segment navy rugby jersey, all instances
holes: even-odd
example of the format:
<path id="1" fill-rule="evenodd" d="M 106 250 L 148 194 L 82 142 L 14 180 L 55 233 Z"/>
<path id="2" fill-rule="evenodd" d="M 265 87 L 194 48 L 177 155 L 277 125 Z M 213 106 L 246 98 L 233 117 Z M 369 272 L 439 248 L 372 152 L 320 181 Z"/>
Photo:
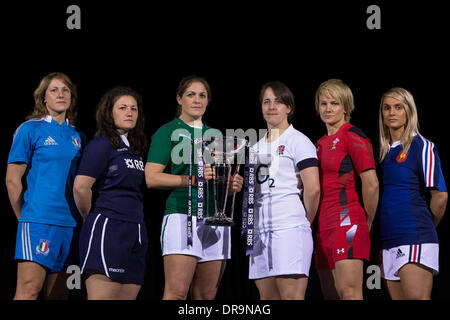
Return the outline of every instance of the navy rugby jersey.
<path id="1" fill-rule="evenodd" d="M 144 173 L 144 163 L 142 157 L 133 154 L 133 150 L 125 136 L 121 136 L 123 143 L 121 147 L 116 149 L 112 146 L 108 138 L 101 136 L 96 136 L 89 142 L 84 151 L 77 174 L 93 177 L 96 181 L 93 187 L 94 204 L 91 211 L 96 211 L 110 218 L 137 223 L 143 222 L 143 197 L 142 190 L 145 178 Z"/>
<path id="2" fill-rule="evenodd" d="M 405 156 L 401 153 L 403 149 L 399 142 L 395 142 L 390 148 L 384 160 L 379 167 L 379 174 L 381 190 L 380 225 L 382 248 L 386 249 L 402 245 L 429 243 L 438 243 L 438 239 L 431 213 L 426 202 L 425 194 L 426 188 L 434 188 L 441 191 L 447 191 L 437 150 L 433 143 L 419 135 L 415 135 L 409 151 Z"/>

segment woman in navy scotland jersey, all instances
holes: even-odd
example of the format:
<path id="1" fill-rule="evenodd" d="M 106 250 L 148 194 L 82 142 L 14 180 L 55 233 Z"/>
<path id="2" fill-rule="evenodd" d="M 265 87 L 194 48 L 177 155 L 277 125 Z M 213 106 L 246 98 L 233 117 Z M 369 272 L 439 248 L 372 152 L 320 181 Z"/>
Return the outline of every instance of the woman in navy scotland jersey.
<path id="1" fill-rule="evenodd" d="M 108 299 L 136 299 L 144 280 L 148 241 L 143 216 L 143 201 L 142 188 L 144 184 L 144 165 L 142 156 L 146 149 L 146 140 L 144 132 L 144 115 L 140 96 L 132 89 L 125 87 L 115 87 L 107 92 L 102 98 L 98 106 L 96 115 L 97 125 L 97 133 L 87 146 L 83 154 L 74 186 L 75 201 L 82 216 L 86 217 L 80 236 L 80 255 L 81 271 L 85 278 L 87 292 L 89 300 Z M 90 203 L 94 199 L 92 209 Z"/>

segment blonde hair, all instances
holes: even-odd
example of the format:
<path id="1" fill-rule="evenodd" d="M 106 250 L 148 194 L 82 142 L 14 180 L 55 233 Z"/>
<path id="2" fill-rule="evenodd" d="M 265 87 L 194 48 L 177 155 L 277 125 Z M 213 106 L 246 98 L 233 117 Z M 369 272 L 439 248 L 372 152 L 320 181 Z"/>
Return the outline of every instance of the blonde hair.
<path id="1" fill-rule="evenodd" d="M 315 108 L 318 115 L 319 113 L 319 100 L 321 96 L 323 96 L 330 99 L 331 98 L 336 100 L 343 104 L 345 113 L 344 118 L 346 122 L 350 122 L 351 114 L 355 107 L 353 95 L 350 88 L 340 79 L 329 79 L 321 84 L 316 91 L 315 98 Z"/>
<path id="2" fill-rule="evenodd" d="M 405 110 L 406 114 L 406 122 L 404 130 L 400 139 L 400 143 L 403 148 L 402 154 L 407 154 L 409 150 L 415 134 L 419 134 L 419 127 L 417 110 L 414 99 L 411 93 L 405 89 L 395 86 L 382 95 L 379 111 L 379 129 L 380 151 L 379 161 L 382 162 L 389 151 L 390 143 L 392 143 L 389 128 L 384 124 L 383 117 L 383 111 L 382 113 L 384 99 L 388 97 L 393 98 L 399 101 Z"/>

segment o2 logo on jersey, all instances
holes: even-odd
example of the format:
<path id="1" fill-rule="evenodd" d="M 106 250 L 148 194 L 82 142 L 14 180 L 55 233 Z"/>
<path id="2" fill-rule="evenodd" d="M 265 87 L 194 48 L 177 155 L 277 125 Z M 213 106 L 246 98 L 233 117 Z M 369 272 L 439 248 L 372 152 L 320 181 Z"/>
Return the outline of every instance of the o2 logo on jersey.
<path id="1" fill-rule="evenodd" d="M 402 152 L 400 152 L 397 157 L 396 160 L 399 163 L 405 162 L 407 159 L 409 152 L 405 154 Z"/>
<path id="2" fill-rule="evenodd" d="M 270 188 L 275 188 L 275 183 L 274 179 L 269 177 L 269 169 L 268 165 L 262 164 L 258 166 L 256 172 L 256 180 L 258 184 L 262 184 L 266 182 L 268 179 L 269 187 Z"/>
<path id="3" fill-rule="evenodd" d="M 141 170 L 139 171 L 144 171 L 144 164 L 142 160 L 127 159 L 125 158 L 124 160 L 127 166 L 127 168 Z"/>

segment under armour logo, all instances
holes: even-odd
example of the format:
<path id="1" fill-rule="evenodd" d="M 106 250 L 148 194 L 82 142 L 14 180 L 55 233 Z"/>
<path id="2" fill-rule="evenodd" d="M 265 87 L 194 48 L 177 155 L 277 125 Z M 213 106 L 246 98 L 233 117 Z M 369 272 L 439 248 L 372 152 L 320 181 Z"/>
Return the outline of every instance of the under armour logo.
<path id="1" fill-rule="evenodd" d="M 337 249 L 337 254 L 340 254 L 345 252 L 345 249 L 343 248 L 341 249 Z"/>

